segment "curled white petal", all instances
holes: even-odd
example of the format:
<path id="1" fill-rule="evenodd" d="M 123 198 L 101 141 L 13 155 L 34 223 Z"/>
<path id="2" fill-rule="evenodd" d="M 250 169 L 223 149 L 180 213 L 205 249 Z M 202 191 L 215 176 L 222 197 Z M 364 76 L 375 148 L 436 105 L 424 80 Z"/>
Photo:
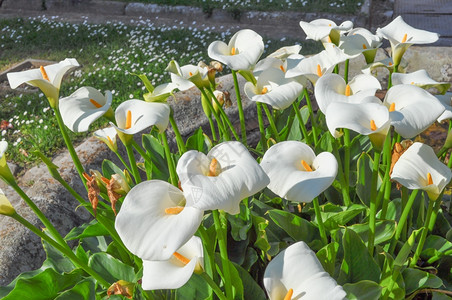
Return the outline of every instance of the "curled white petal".
<path id="1" fill-rule="evenodd" d="M 112 150 L 116 151 L 117 149 L 117 140 L 116 142 L 117 133 L 116 129 L 113 127 L 110 127 L 102 129 L 96 130 L 93 134 L 94 137 L 100 140 L 109 146 Z"/>
<path id="2" fill-rule="evenodd" d="M 435 88 L 442 94 L 446 92 L 450 87 L 451 84 L 446 82 L 438 82 L 432 79 L 429 75 L 426 70 L 419 70 L 414 72 L 405 74 L 401 73 L 392 73 L 392 85 L 406 84 L 410 84 L 415 85 L 424 89 Z"/>
<path id="3" fill-rule="evenodd" d="M 443 121 L 448 119 L 452 119 L 452 93 L 447 93 L 444 95 L 438 95 L 434 96 L 440 101 L 440 103 L 444 106 L 445 110 L 440 116 L 437 120 L 439 122 L 443 122 Z"/>

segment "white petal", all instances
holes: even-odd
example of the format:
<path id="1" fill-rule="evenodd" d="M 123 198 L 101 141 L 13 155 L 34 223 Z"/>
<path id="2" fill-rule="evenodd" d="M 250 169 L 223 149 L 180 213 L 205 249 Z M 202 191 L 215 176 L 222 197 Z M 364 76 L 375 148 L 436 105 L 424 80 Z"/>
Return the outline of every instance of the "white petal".
<path id="1" fill-rule="evenodd" d="M 111 107 L 112 97 L 111 92 L 107 91 L 105 96 L 97 90 L 91 87 L 82 87 L 69 96 L 59 100 L 59 108 L 65 125 L 73 132 L 85 132 L 93 122 L 102 116 Z M 90 101 L 92 99 L 102 106 L 98 108 Z"/>
<path id="2" fill-rule="evenodd" d="M 344 31 L 351 30 L 353 26 L 353 22 L 347 21 L 343 22 L 340 26 L 337 26 L 335 22 L 327 19 L 317 19 L 309 22 L 300 21 L 299 24 L 307 36 L 307 39 L 312 39 L 318 41 L 328 36 L 332 30 Z"/>
<path id="3" fill-rule="evenodd" d="M 385 97 L 384 102 L 387 107 L 390 107 L 391 103 L 395 103 L 395 111 L 389 113 L 392 120 L 391 125 L 394 125 L 395 131 L 405 138 L 411 138 L 421 133 L 437 120 L 438 117 L 444 112 L 445 108 L 433 95 L 419 87 L 412 85 L 396 85 L 389 89 Z"/>
<path id="4" fill-rule="evenodd" d="M 117 151 L 117 144 L 116 140 L 117 134 L 115 127 L 110 127 L 102 129 L 96 130 L 93 134 L 94 137 L 100 140 L 106 144 L 113 150 Z"/>
<path id="5" fill-rule="evenodd" d="M 272 57 L 280 59 L 285 59 L 289 56 L 293 54 L 299 54 L 300 51 L 302 47 L 301 45 L 292 45 L 294 46 L 289 46 L 283 47 L 268 55 L 268 57 Z"/>
<path id="6" fill-rule="evenodd" d="M 0 158 L 4 158 L 3 157 L 5 154 L 8 148 L 8 143 L 5 141 L 0 141 Z"/>
<path id="7" fill-rule="evenodd" d="M 195 151 L 189 151 L 183 154 L 179 160 L 176 169 L 189 205 L 204 210 L 221 209 L 231 214 L 236 214 L 240 212 L 239 204 L 241 200 L 253 195 L 267 186 L 269 180 L 266 174 L 244 146 L 239 142 L 224 142 L 212 148 L 207 157 L 202 153 Z M 221 166 L 221 173 L 217 176 L 207 176 L 211 159 L 215 158 Z"/>
<path id="8" fill-rule="evenodd" d="M 271 260 L 266 269 L 264 275 L 264 285 L 271 300 L 283 299 L 289 289 L 293 289 L 293 294 L 292 299 L 332 300 L 341 299 L 345 299 L 346 294 L 342 287 L 338 285 L 334 279 L 325 271 L 313 251 L 304 242 L 300 241 L 288 247 Z"/>
<path id="9" fill-rule="evenodd" d="M 203 211 L 193 207 L 186 206 L 179 214 L 173 215 L 167 215 L 164 209 L 183 205 L 185 200 L 184 195 L 180 190 L 166 182 L 155 180 L 151 180 L 139 184 L 129 191 L 116 218 L 115 227 L 123 242 L 130 251 L 139 257 L 145 260 L 166 260 L 170 258 L 174 252 L 189 240 L 197 230 L 202 220 Z"/>
<path id="10" fill-rule="evenodd" d="M 446 82 L 438 82 L 432 79 L 429 75 L 426 70 L 419 70 L 414 72 L 405 74 L 401 73 L 392 73 L 392 85 L 407 84 L 411 84 L 415 85 L 424 89 L 435 88 L 442 94 L 446 92 L 450 87 L 451 84 Z"/>
<path id="11" fill-rule="evenodd" d="M 452 93 L 447 93 L 444 95 L 438 95 L 434 96 L 440 101 L 440 103 L 444 106 L 445 110 L 437 120 L 439 122 L 443 122 L 443 121 L 448 119 L 452 119 Z"/>
<path id="12" fill-rule="evenodd" d="M 336 158 L 330 153 L 325 152 L 321 153 L 316 157 L 314 153 L 310 147 L 303 143 L 295 141 L 286 141 L 274 145 L 267 150 L 261 162 L 261 166 L 270 178 L 270 183 L 267 187 L 280 197 L 299 202 L 310 202 L 322 192 L 330 186 L 336 177 L 338 166 Z M 302 159 L 315 170 L 311 172 L 305 171 L 301 163 Z"/>
<path id="13" fill-rule="evenodd" d="M 439 34 L 423 30 L 417 29 L 405 23 L 401 16 L 397 16 L 394 20 L 384 27 L 377 29 L 377 34 L 382 36 L 390 41 L 391 43 L 396 44 L 401 43 L 404 38 L 405 34 L 407 35 L 406 43 L 413 44 L 424 44 L 433 43 L 437 41 L 439 37 Z"/>
<path id="14" fill-rule="evenodd" d="M 117 108 L 115 112 L 115 117 L 117 124 L 117 126 L 111 123 L 118 130 L 126 134 L 130 134 L 131 135 L 139 132 L 153 125 L 157 126 L 162 133 L 167 128 L 169 120 L 170 109 L 169 105 L 165 103 L 147 102 L 140 100 L 133 99 L 121 103 Z M 127 112 L 131 110 L 132 120 L 130 129 L 125 129 L 126 126 Z"/>

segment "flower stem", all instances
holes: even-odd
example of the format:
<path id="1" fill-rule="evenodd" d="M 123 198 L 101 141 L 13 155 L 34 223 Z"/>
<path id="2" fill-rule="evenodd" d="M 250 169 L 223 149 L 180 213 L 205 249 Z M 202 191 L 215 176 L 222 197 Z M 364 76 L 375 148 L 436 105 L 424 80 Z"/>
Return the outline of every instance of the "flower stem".
<path id="1" fill-rule="evenodd" d="M 370 199 L 369 225 L 368 245 L 368 249 L 371 256 L 373 256 L 375 237 L 376 215 L 377 208 L 376 205 L 377 188 L 378 180 L 379 164 L 381 155 L 381 151 L 375 151 L 374 156 L 373 166 L 372 173 L 371 190 Z"/>
<path id="2" fill-rule="evenodd" d="M 217 125 L 220 129 L 223 135 L 225 140 L 229 141 L 230 139 L 229 133 L 226 131 L 222 123 L 221 124 L 221 120 L 218 115 L 211 102 L 210 101 L 206 101 L 206 103 L 214 116 L 217 122 Z M 209 99 L 204 89 L 200 89 L 201 92 L 206 99 Z"/>
<path id="3" fill-rule="evenodd" d="M 132 173 L 132 171 L 128 165 L 119 153 L 118 151 L 114 151 L 114 152 L 117 156 L 126 169 L 130 172 L 128 173 Z"/>
<path id="4" fill-rule="evenodd" d="M 234 82 L 234 86 L 236 94 L 237 104 L 238 109 L 241 128 L 242 143 L 246 146 L 247 144 L 246 131 L 246 127 L 245 123 L 244 114 L 241 97 L 239 88 L 238 83 L 236 71 L 232 70 L 232 74 Z"/>
<path id="5" fill-rule="evenodd" d="M 309 144 L 311 143 L 306 127 L 303 120 L 300 112 L 296 103 L 294 101 L 292 105 L 299 123 L 302 133 L 306 143 Z"/>
<path id="6" fill-rule="evenodd" d="M 76 256 L 67 245 L 67 243 L 65 247 L 58 243 L 49 236 L 44 233 L 30 223 L 25 219 L 15 212 L 11 217 L 26 227 L 42 239 L 44 240 L 70 259 L 74 264 L 81 268 L 99 282 L 104 288 L 107 288 L 111 285 L 105 280 L 96 272 L 87 265 Z"/>
<path id="7" fill-rule="evenodd" d="M 341 190 L 343 198 L 344 206 L 348 206 L 347 207 L 351 205 L 351 201 L 350 196 L 345 187 L 345 182 L 344 175 L 342 167 L 342 163 L 338 149 L 338 147 L 337 143 L 339 142 L 335 138 L 332 144 L 333 148 L 333 153 L 337 160 L 338 164 L 338 171 L 339 181 L 341 185 Z M 329 134 L 331 133 L 326 133 Z"/>
<path id="8" fill-rule="evenodd" d="M 164 132 L 159 134 L 163 143 L 164 147 L 165 155 L 167 160 L 169 172 L 170 174 L 170 180 L 173 185 L 177 187 L 178 185 L 178 181 L 174 164 L 173 160 L 166 135 L 166 133 Z"/>
<path id="9" fill-rule="evenodd" d="M 216 142 L 217 140 L 216 131 L 215 126 L 212 119 L 210 115 L 208 116 L 207 116 L 211 130 L 213 141 Z"/>
<path id="10" fill-rule="evenodd" d="M 229 299 L 233 299 L 233 292 L 231 279 L 231 275 L 229 267 L 229 262 L 227 248 L 227 242 L 226 238 L 225 231 L 220 222 L 219 211 L 217 210 L 213 210 L 212 213 L 217 234 L 218 243 L 220 250 L 220 254 L 222 262 L 223 274 L 223 279 L 227 297 Z"/>
<path id="11" fill-rule="evenodd" d="M 267 116 L 268 122 L 269 120 L 270 127 L 272 131 L 276 141 L 278 142 L 280 141 L 280 137 L 278 131 L 276 127 L 275 122 L 272 115 L 269 110 L 266 103 L 261 103 L 262 106 Z"/>
<path id="12" fill-rule="evenodd" d="M 260 139 L 262 146 L 263 152 L 265 152 L 267 150 L 267 146 L 266 139 L 265 129 L 262 112 L 262 106 L 260 102 L 256 102 L 257 111 L 259 127 L 260 134 L 261 138 Z"/>
<path id="13" fill-rule="evenodd" d="M 391 242 L 389 250 L 390 253 L 393 253 L 394 250 L 403 230 L 405 223 L 406 225 L 407 218 L 410 212 L 415 199 L 419 191 L 420 190 L 414 190 L 411 194 L 402 212 L 402 214 L 397 225 L 396 231 L 394 236 Z"/>
<path id="14" fill-rule="evenodd" d="M 220 300 L 225 300 L 229 299 L 227 298 L 226 297 L 218 286 L 206 272 L 204 272 L 200 274 L 203 278 L 209 285 L 215 293 Z"/>
<path id="15" fill-rule="evenodd" d="M 212 99 L 216 104 L 220 113 L 220 114 L 229 127 L 236 140 L 239 140 L 239 137 L 237 133 L 234 128 L 234 127 L 229 118 L 225 112 L 222 106 L 218 101 L 213 92 L 211 89 L 207 89 Z M 245 145 L 247 144 L 245 143 L 244 143 Z"/>
<path id="16" fill-rule="evenodd" d="M 70 138 L 66 130 L 64 123 L 62 119 L 61 114 L 58 108 L 54 108 L 54 112 L 56 117 L 57 122 L 64 140 L 75 166 L 78 173 L 86 189 L 86 179 L 83 177 L 84 169 L 82 165 L 74 148 Z"/>
<path id="17" fill-rule="evenodd" d="M 347 190 L 345 191 L 348 195 L 350 192 L 350 182 L 349 184 L 350 178 L 350 147 L 351 149 L 350 142 L 350 133 L 349 129 L 344 128 L 344 161 L 343 165 L 344 177 L 344 188 Z"/>
<path id="18" fill-rule="evenodd" d="M 130 143 L 126 143 L 125 146 L 126 148 L 129 161 L 132 171 L 133 177 L 134 175 L 135 183 L 137 184 L 141 182 L 141 178 L 136 162 L 133 152 L 133 148 L 131 144 Z"/>
<path id="19" fill-rule="evenodd" d="M 317 125 L 315 119 L 314 113 L 312 107 L 311 98 L 310 100 L 309 94 L 307 88 L 304 88 L 304 96 L 306 100 L 310 116 L 311 122 L 312 131 L 314 140 L 314 144 L 316 147 L 318 142 L 317 131 Z"/>
<path id="20" fill-rule="evenodd" d="M 344 69 L 344 79 L 346 83 L 348 83 L 349 63 L 349 59 L 347 59 L 345 60 Z"/>
<path id="21" fill-rule="evenodd" d="M 432 215 L 433 209 L 435 202 L 439 200 L 434 201 L 436 200 L 429 200 L 429 204 L 428 206 L 427 213 L 422 233 L 415 252 L 410 264 L 410 267 L 414 267 L 416 264 L 418 260 L 423 249 L 426 238 L 429 231 L 428 226 L 429 228 L 430 220 Z M 442 196 L 441 194 L 440 197 Z"/>
<path id="22" fill-rule="evenodd" d="M 176 139 L 179 151 L 179 152 L 181 155 L 186 152 L 186 149 L 185 144 L 178 128 L 177 124 L 174 119 L 172 112 L 171 111 L 169 119 L 172 127 L 175 134 Z"/>
<path id="23" fill-rule="evenodd" d="M 318 224 L 321 238 L 324 245 L 328 245 L 328 241 L 324 225 L 321 214 L 318 198 L 317 197 L 313 199 L 313 204 L 315 212 L 317 224 Z"/>

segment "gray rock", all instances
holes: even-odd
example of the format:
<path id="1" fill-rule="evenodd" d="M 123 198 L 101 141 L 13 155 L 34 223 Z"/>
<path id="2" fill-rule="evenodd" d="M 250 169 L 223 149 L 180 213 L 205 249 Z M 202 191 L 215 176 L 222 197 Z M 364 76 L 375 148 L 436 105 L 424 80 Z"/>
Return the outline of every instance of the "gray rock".
<path id="1" fill-rule="evenodd" d="M 91 13 L 95 14 L 114 15 L 124 15 L 125 11 L 126 3 L 118 1 L 89 0 L 46 0 L 45 3 L 47 11 L 52 12 Z"/>
<path id="2" fill-rule="evenodd" d="M 28 10 L 39 11 L 43 10 L 43 1 L 41 0 L 2 0 L 4 1 L 0 1 L 1 6 L 0 7 L 1 9 L 18 10 Z"/>

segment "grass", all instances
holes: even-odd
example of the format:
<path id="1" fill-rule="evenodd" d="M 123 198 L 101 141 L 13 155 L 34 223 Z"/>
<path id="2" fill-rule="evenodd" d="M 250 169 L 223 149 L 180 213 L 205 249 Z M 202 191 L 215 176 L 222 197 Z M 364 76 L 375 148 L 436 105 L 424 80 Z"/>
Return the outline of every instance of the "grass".
<path id="1" fill-rule="evenodd" d="M 136 26 L 114 23 L 103 25 L 64 23 L 55 18 L 37 17 L 39 18 L 4 20 L 0 22 L 0 70 L 4 70 L 9 66 L 28 58 L 58 61 L 68 57 L 76 58 L 83 67 L 71 73 L 63 82 L 60 92 L 60 97 L 68 96 L 82 86 L 91 86 L 101 91 L 110 90 L 113 94 L 113 108 L 123 101 L 132 98 L 141 99 L 145 89 L 138 78 L 129 73 L 146 74 L 154 85 L 170 82 L 170 77 L 164 70 L 171 59 L 176 59 L 180 65 L 195 64 L 202 60 L 208 62 L 207 47 L 214 40 L 228 40 L 233 33 L 227 31 L 220 34 L 205 30 L 164 27 L 157 28 L 152 24 L 143 22 Z M 32 148 L 37 147 L 49 156 L 65 146 L 46 98 L 39 90 L 28 87 L 18 91 L 0 88 L 0 120 L 8 121 L 13 127 L 0 130 L 2 140 L 9 142 L 8 159 L 23 167 L 34 162 L 36 158 L 29 153 Z M 267 54 L 280 47 L 293 44 L 297 41 L 283 41 L 265 40 Z M 303 54 L 319 52 L 321 45 L 314 42 L 303 42 Z M 106 124 L 104 121 L 99 121 L 91 127 L 92 131 Z M 72 139 L 79 140 L 88 135 L 89 134 L 72 134 Z M 0 85 L 8 86 L 6 81 Z"/>
<path id="2" fill-rule="evenodd" d="M 242 11 L 250 10 L 265 11 L 286 11 L 323 12 L 346 13 L 352 14 L 358 12 L 363 4 L 364 0 L 297 0 L 212 0 L 196 0 L 192 1 L 182 0 L 124 0 L 127 2 L 134 2 L 149 3 L 169 5 L 186 5 L 202 7 L 204 11 L 208 13 L 215 9 L 222 9 L 227 10 L 238 17 Z"/>

